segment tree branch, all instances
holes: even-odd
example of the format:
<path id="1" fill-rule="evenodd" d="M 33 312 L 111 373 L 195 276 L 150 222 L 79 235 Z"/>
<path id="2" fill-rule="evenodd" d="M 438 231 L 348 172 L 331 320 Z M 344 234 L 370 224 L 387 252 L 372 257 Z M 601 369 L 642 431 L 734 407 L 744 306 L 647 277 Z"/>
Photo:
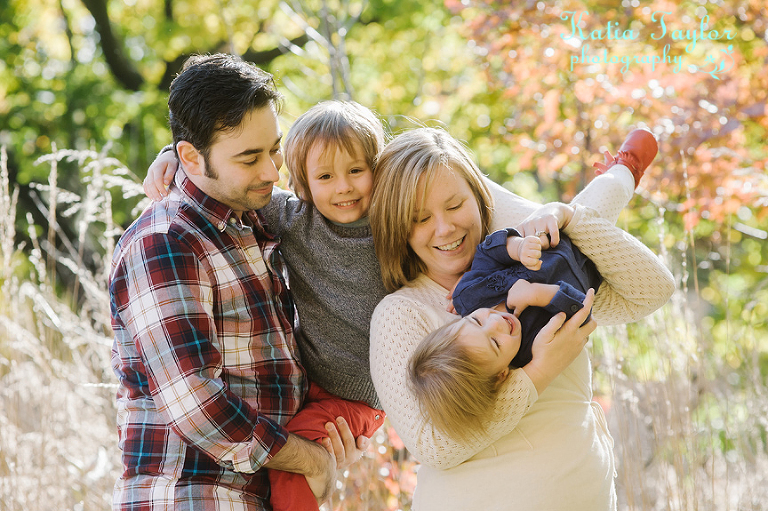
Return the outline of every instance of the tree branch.
<path id="1" fill-rule="evenodd" d="M 306 34 L 302 35 L 291 40 L 288 44 L 276 47 L 272 49 L 263 51 L 255 51 L 251 49 L 241 56 L 243 60 L 250 62 L 258 66 L 263 66 L 269 63 L 276 58 L 289 52 L 292 45 L 303 47 L 310 40 Z M 181 69 L 183 64 L 190 55 L 186 53 L 180 55 L 170 62 L 166 62 L 166 68 L 162 78 L 157 87 L 161 90 L 168 90 L 172 81 Z M 226 43 L 222 42 L 217 47 L 205 52 L 199 53 L 213 53 L 221 50 L 218 48 L 226 48 Z"/>
<path id="2" fill-rule="evenodd" d="M 246 53 L 242 55 L 243 60 L 245 60 L 254 64 L 261 66 L 269 63 L 279 56 L 290 52 L 290 47 L 293 46 L 303 47 L 309 40 L 309 36 L 305 33 L 295 38 L 290 40 L 289 44 L 277 47 L 269 50 L 261 51 L 256 51 L 249 49 Z"/>
<path id="3" fill-rule="evenodd" d="M 123 44 L 117 35 L 113 32 L 107 9 L 107 0 L 81 0 L 96 21 L 96 29 L 100 37 L 102 50 L 107 64 L 116 80 L 129 90 L 138 91 L 144 83 L 144 79 L 135 66 L 125 55 Z"/>
<path id="4" fill-rule="evenodd" d="M 140 90 L 145 80 L 131 60 L 126 56 L 123 43 L 115 33 L 108 15 L 107 0 L 81 0 L 96 21 L 96 29 L 100 37 L 100 44 L 108 66 L 115 79 L 126 89 L 134 91 Z M 248 50 L 241 58 L 260 66 L 264 66 L 276 58 L 290 51 L 291 46 L 303 47 L 310 40 L 306 34 L 302 34 L 285 45 L 281 45 L 269 50 L 261 51 Z M 167 90 L 174 77 L 178 74 L 189 54 L 185 52 L 166 64 L 166 69 L 157 87 L 161 90 Z M 164 13 L 168 20 L 173 20 L 173 0 L 164 0 Z M 210 49 L 206 52 L 215 52 L 227 46 L 222 43 Z"/>

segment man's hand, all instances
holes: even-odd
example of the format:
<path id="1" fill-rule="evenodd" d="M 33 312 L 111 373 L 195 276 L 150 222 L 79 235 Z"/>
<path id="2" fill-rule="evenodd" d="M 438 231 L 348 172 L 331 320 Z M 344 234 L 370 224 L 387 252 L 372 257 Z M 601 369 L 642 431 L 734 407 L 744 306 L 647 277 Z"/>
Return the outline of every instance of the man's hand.
<path id="1" fill-rule="evenodd" d="M 168 194 L 167 189 L 171 182 L 178 168 L 178 160 L 176 159 L 174 151 L 165 151 L 158 155 L 149 168 L 146 177 L 143 182 L 143 186 L 146 196 L 155 201 L 159 201 Z"/>
<path id="2" fill-rule="evenodd" d="M 594 290 L 590 289 L 587 293 L 583 303 L 584 307 L 573 315 L 566 323 L 566 313 L 560 313 L 553 317 L 534 339 L 532 350 L 534 359 L 522 368 L 533 382 L 539 394 L 564 370 L 570 365 L 581 352 L 588 340 L 589 335 L 594 331 L 597 325 L 593 318 L 584 323 L 589 316 L 594 300 Z"/>
<path id="3" fill-rule="evenodd" d="M 265 468 L 281 470 L 301 474 L 305 476 L 310 488 L 320 505 L 330 497 L 336 477 L 336 458 L 328 453 L 321 445 L 294 434 L 290 434 L 286 443 L 274 457 L 265 464 Z"/>
<path id="4" fill-rule="evenodd" d="M 323 439 L 322 443 L 331 456 L 335 457 L 337 469 L 344 470 L 359 460 L 370 445 L 370 438 L 361 435 L 356 439 L 354 438 L 346 420 L 342 417 L 338 417 L 335 424 L 331 422 L 326 423 L 326 428 L 329 436 Z"/>

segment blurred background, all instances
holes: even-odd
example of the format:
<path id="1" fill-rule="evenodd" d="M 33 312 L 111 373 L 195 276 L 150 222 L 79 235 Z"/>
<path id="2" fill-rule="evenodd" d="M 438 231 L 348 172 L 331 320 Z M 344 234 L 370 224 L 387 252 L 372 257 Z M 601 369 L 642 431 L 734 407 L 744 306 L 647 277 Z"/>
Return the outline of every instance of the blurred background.
<path id="1" fill-rule="evenodd" d="M 287 99 L 281 119 L 285 132 L 296 117 L 316 102 L 332 98 L 353 99 L 375 110 L 394 134 L 421 124 L 444 126 L 472 149 L 481 168 L 494 180 L 535 201 L 568 200 L 593 177 L 592 163 L 606 150 L 615 151 L 631 128 L 648 127 L 660 141 L 660 152 L 618 223 L 662 256 L 677 278 L 678 290 L 669 304 L 648 319 L 627 326 L 598 329 L 591 342 L 596 400 L 605 408 L 616 444 L 620 510 L 768 510 L 768 155 L 768 19 L 763 0 L 624 1 L 361 0 L 0 0 L 0 481 L 0 510 L 107 510 L 119 464 L 114 418 L 115 380 L 109 364 L 111 340 L 106 279 L 115 240 L 146 204 L 139 185 L 156 153 L 170 141 L 166 105 L 168 85 L 190 53 L 233 52 L 274 74 Z M 389 426 L 383 427 L 363 461 L 340 476 L 330 510 L 409 510 L 418 465 Z"/>

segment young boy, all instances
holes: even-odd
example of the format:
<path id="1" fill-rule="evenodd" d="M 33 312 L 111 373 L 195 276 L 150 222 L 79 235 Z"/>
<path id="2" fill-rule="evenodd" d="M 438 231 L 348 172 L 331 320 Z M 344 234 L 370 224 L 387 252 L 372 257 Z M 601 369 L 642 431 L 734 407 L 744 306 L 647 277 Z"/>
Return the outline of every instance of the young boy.
<path id="1" fill-rule="evenodd" d="M 473 431 L 482 430 L 493 408 L 499 386 L 507 377 L 512 369 L 521 368 L 532 360 L 532 347 L 537 334 L 557 313 L 565 313 L 567 319 L 583 307 L 582 303 L 590 289 L 596 292 L 603 280 L 592 261 L 581 253 L 564 234 L 559 233 L 559 243 L 552 247 L 546 231 L 523 237 L 513 228 L 493 232 L 477 247 L 470 271 L 464 274 L 452 293 L 452 307 L 462 318 L 447 324 L 426 336 L 412 355 L 409 365 L 410 383 L 424 410 L 438 429 L 458 439 L 464 439 Z M 613 251 L 612 247 L 607 245 L 604 250 Z M 647 257 L 656 257 L 648 250 Z"/>
<path id="2" fill-rule="evenodd" d="M 368 210 L 377 156 L 385 143 L 382 122 L 368 109 L 354 102 L 329 101 L 320 103 L 302 115 L 294 122 L 285 139 L 284 150 L 291 185 L 297 195 L 274 187 L 271 202 L 260 211 L 272 233 L 281 238 L 280 250 L 289 272 L 289 283 L 300 320 L 297 337 L 302 359 L 310 381 L 309 391 L 302 408 L 286 427 L 289 431 L 314 441 L 327 437 L 326 424 L 341 416 L 346 419 L 354 436 L 371 437 L 385 420 L 370 377 L 368 328 L 373 310 L 385 294 L 368 221 Z M 270 472 L 271 502 L 274 511 L 319 509 L 303 475 L 274 470 Z M 170 175 L 165 168 L 175 171 L 176 162 L 172 152 L 166 152 L 151 165 L 148 176 Z M 145 181 L 148 195 L 154 198 L 161 190 L 151 188 L 152 177 Z"/>

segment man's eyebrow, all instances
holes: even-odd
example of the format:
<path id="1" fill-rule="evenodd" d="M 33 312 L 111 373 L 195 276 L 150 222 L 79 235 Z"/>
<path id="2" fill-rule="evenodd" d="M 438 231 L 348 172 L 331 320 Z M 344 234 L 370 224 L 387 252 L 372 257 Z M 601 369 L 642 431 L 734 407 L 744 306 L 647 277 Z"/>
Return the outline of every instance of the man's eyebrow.
<path id="1" fill-rule="evenodd" d="M 264 152 L 264 148 L 253 148 L 251 149 L 247 149 L 241 152 L 234 155 L 233 158 L 239 158 L 247 156 L 251 156 L 260 154 Z M 282 132 L 278 137 L 275 142 L 272 146 L 273 147 L 280 144 L 282 137 Z"/>

